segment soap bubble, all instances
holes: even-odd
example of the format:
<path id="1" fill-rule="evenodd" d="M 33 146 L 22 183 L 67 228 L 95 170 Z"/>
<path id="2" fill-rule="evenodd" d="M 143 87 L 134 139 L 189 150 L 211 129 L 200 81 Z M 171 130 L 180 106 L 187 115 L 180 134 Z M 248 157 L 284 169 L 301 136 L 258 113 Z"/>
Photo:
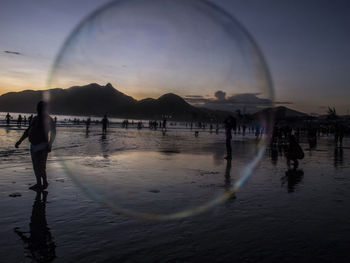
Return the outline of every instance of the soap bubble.
<path id="1" fill-rule="evenodd" d="M 273 105 L 273 91 L 267 66 L 257 45 L 251 36 L 234 17 L 213 4 L 198 0 L 121 0 L 112 2 L 98 9 L 81 22 L 67 38 L 56 59 L 49 80 L 49 87 L 53 89 L 46 96 L 52 113 L 77 116 L 59 116 L 58 146 L 55 152 L 69 175 L 91 198 L 107 206 L 116 213 L 142 218 L 160 220 L 180 218 L 202 212 L 230 198 L 251 175 L 263 154 L 270 134 L 272 121 L 269 111 L 263 110 Z M 223 158 L 227 155 L 225 125 L 232 128 L 232 160 Z M 101 118 L 106 113 L 109 119 L 108 132 L 102 132 Z M 91 118 L 91 125 L 85 130 L 85 123 L 77 120 Z M 77 119 L 69 123 L 68 119 Z"/>

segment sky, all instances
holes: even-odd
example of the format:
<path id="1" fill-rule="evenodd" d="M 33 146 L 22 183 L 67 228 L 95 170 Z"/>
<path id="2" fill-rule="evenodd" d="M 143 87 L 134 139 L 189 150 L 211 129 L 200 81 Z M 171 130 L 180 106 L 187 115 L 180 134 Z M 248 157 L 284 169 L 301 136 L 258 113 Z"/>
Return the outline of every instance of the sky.
<path id="1" fill-rule="evenodd" d="M 325 113 L 328 106 L 335 107 L 340 114 L 347 114 L 350 108 L 350 87 L 350 75 L 347 71 L 350 67 L 350 5 L 346 1 L 332 0 L 213 0 L 214 3 L 236 18 L 254 38 L 265 58 L 272 77 L 276 102 L 294 109 L 310 113 Z M 193 100 L 199 96 L 211 100 L 217 90 L 227 94 L 225 101 L 236 101 L 238 97 L 252 98 L 252 94 L 259 94 L 263 88 L 256 88 L 256 83 L 252 81 L 253 70 L 251 64 L 244 64 L 244 57 L 235 58 L 231 64 L 229 54 L 233 54 L 240 48 L 231 44 L 224 31 L 215 29 L 216 24 L 205 21 L 199 16 L 195 33 L 205 40 L 198 45 L 198 38 L 193 37 L 193 30 L 184 26 L 186 19 L 193 19 L 184 15 L 173 17 L 173 24 L 159 26 L 158 31 L 151 31 L 152 36 L 163 45 L 155 47 L 152 43 L 146 42 L 141 32 L 137 41 L 130 43 L 126 30 L 115 31 L 123 36 L 124 42 L 117 47 L 129 47 L 115 57 L 108 53 L 111 41 L 106 38 L 102 49 L 95 43 L 87 42 L 78 47 L 81 56 L 75 60 L 77 45 L 67 49 L 66 53 L 75 54 L 62 59 L 67 72 L 71 64 L 82 59 L 83 65 L 88 65 L 87 60 L 93 58 L 92 64 L 100 65 L 102 60 L 115 63 L 109 68 L 100 68 L 100 72 L 85 66 L 81 76 L 92 76 L 91 72 L 100 78 L 91 78 L 91 82 L 110 82 L 120 90 L 137 98 L 160 95 L 160 91 L 165 84 L 176 83 L 177 87 L 167 87 L 170 91 L 174 90 Z M 28 89 L 47 89 L 50 70 L 58 53 L 67 37 L 78 24 L 97 8 L 108 1 L 77 0 L 73 1 L 59 0 L 2 0 L 2 7 L 0 11 L 0 94 Z M 139 21 L 141 23 L 146 10 L 141 12 L 136 18 L 124 18 L 125 25 L 121 28 L 127 29 Z M 171 59 L 171 63 L 153 51 L 165 48 Z M 146 94 L 138 87 L 140 78 L 151 94 Z M 172 68 L 184 64 L 177 76 L 170 74 Z M 213 42 L 207 41 L 206 33 L 216 32 Z M 102 24 L 101 30 L 111 30 L 114 24 Z M 171 29 L 177 28 L 180 37 L 173 38 Z M 190 83 L 191 92 L 182 87 L 179 83 Z M 210 57 L 213 45 L 221 48 L 216 50 L 215 57 Z M 91 27 L 84 34 L 95 34 Z M 163 32 L 164 37 L 158 39 L 158 32 Z M 147 66 L 151 57 L 153 66 Z M 176 50 L 183 50 L 180 55 Z M 75 85 L 73 76 L 70 80 Z M 156 79 L 161 74 L 162 79 Z M 183 49 L 186 45 L 191 48 Z M 84 40 L 86 36 L 78 38 Z M 128 53 L 130 49 L 136 51 Z M 207 77 L 200 78 L 203 74 Z M 265 98 L 260 98 L 263 103 Z M 234 88 L 230 87 L 234 82 Z"/>

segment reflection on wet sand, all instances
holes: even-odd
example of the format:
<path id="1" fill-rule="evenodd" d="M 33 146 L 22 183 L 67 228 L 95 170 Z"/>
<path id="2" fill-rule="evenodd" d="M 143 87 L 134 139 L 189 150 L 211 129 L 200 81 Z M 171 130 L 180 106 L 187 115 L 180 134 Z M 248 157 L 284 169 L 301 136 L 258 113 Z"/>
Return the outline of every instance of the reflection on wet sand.
<path id="1" fill-rule="evenodd" d="M 231 185 L 231 173 L 230 175 L 232 164 L 232 160 L 230 159 L 228 160 L 227 161 L 225 173 L 225 187 L 227 190 L 230 189 Z"/>
<path id="2" fill-rule="evenodd" d="M 271 147 L 270 151 L 271 163 L 275 166 L 277 165 L 278 159 L 278 148 L 274 146 L 272 147 Z"/>
<path id="3" fill-rule="evenodd" d="M 29 226 L 30 230 L 28 231 L 20 231 L 20 228 L 16 227 L 14 231 L 22 240 L 24 244 L 25 250 L 25 256 L 29 258 L 35 262 L 52 262 L 56 257 L 56 253 L 55 251 L 56 245 L 52 236 L 49 228 L 47 224 L 46 215 L 46 205 L 47 197 L 48 193 L 45 191 L 41 192 L 37 191 L 35 199 L 33 206 L 31 218 Z"/>
<path id="4" fill-rule="evenodd" d="M 108 151 L 108 141 L 106 133 L 107 132 L 103 132 L 100 140 L 101 146 L 101 152 L 104 158 L 107 159 L 108 159 L 109 156 Z"/>
<path id="5" fill-rule="evenodd" d="M 281 179 L 283 186 L 287 181 L 287 185 L 288 193 L 292 193 L 294 192 L 296 187 L 302 180 L 304 176 L 304 172 L 302 171 L 304 170 L 292 168 L 294 169 L 289 169 L 285 172 L 285 176 Z"/>
<path id="6" fill-rule="evenodd" d="M 268 148 L 259 169 L 247 184 L 223 205 L 211 212 L 184 220 L 185 224 L 171 222 L 159 224 L 138 223 L 125 217 L 113 215 L 103 207 L 86 200 L 79 188 L 73 187 L 71 179 L 63 174 L 58 165 L 52 165 L 50 196 L 58 201 L 50 204 L 50 218 L 56 218 L 50 224 L 51 228 L 60 229 L 55 235 L 55 241 L 52 237 L 45 218 L 45 195 L 39 193 L 34 204 L 30 227 L 25 227 L 28 217 L 16 218 L 16 225 L 9 226 L 9 219 L 15 218 L 17 210 L 8 205 L 8 199 L 3 198 L 1 223 L 4 234 L 0 240 L 3 251 L 13 250 L 16 255 L 1 255 L 0 261 L 9 262 L 33 261 L 38 262 L 83 262 L 87 259 L 96 262 L 122 262 L 126 259 L 137 262 L 154 250 L 155 244 L 162 249 L 153 254 L 149 261 L 170 261 L 176 258 L 183 261 L 186 252 L 190 261 L 196 261 L 199 254 L 211 261 L 224 261 L 237 255 L 232 261 L 240 262 L 242 258 L 258 262 L 262 252 L 277 256 L 266 260 L 283 261 L 287 256 L 296 261 L 295 254 L 308 255 L 320 248 L 328 261 L 345 258 L 348 240 L 346 223 L 349 217 L 346 205 L 349 198 L 349 169 L 347 155 L 349 141 L 346 137 L 343 146 L 335 148 L 333 141 L 326 137 L 321 137 L 318 141 L 317 149 L 303 159 L 297 169 L 286 169 L 285 144 L 276 144 Z M 84 138 L 85 130 L 62 128 L 55 152 L 67 159 L 66 163 L 85 174 L 78 179 L 105 200 L 113 200 L 115 206 L 145 213 L 166 213 L 195 207 L 213 199 L 220 194 L 225 194 L 239 178 L 239 172 L 254 153 L 255 146 L 249 136 L 243 139 L 237 135 L 232 142 L 232 160 L 224 160 L 224 136 L 201 132 L 194 141 L 193 134 L 169 130 L 165 135 L 144 129 L 140 131 L 110 129 L 103 137 L 100 128 L 90 131 L 88 139 Z M 22 166 L 23 170 L 14 167 L 13 163 L 23 163 L 25 150 L 12 152 L 13 139 L 21 131 L 9 130 L 11 136 L 7 136 L 5 129 L 0 130 L 1 160 L 10 167 L 3 170 L 6 183 L 0 185 L 15 191 L 27 182 L 21 174 L 31 174 L 30 163 Z M 21 198 L 11 199 L 22 207 L 27 204 L 25 199 L 27 195 L 23 194 Z M 309 148 L 307 137 L 300 137 L 301 143 L 304 150 Z M 24 254 L 22 243 L 23 239 L 27 259 L 15 258 Z M 82 234 L 72 235 L 70 229 L 79 229 Z M 214 239 L 218 240 L 212 250 L 208 249 Z M 6 234 L 7 229 L 11 230 L 12 242 Z M 16 174 L 16 184 L 11 184 L 13 174 Z M 16 235 L 12 232 L 13 226 L 21 226 L 15 229 Z M 59 239 L 60 249 L 54 249 Z M 325 236 L 336 237 L 328 241 Z M 292 228 L 285 228 L 287 223 Z M 59 258 L 54 261 L 56 254 Z"/>
<path id="7" fill-rule="evenodd" d="M 337 168 L 343 166 L 344 157 L 343 148 L 344 147 L 335 147 L 334 152 L 334 167 Z"/>
<path id="8" fill-rule="evenodd" d="M 230 197 L 227 200 L 227 202 L 229 202 L 235 199 L 236 199 L 236 197 L 235 193 L 232 193 L 232 184 L 233 184 L 231 175 L 232 161 L 231 159 L 228 159 L 226 164 L 225 175 L 225 179 L 224 183 L 225 191 L 228 193 L 230 193 Z"/>

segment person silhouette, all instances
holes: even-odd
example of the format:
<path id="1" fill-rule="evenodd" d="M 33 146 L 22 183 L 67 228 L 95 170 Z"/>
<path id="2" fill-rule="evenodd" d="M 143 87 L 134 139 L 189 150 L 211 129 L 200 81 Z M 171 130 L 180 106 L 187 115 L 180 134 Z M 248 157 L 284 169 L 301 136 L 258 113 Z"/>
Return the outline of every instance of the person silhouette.
<path id="1" fill-rule="evenodd" d="M 86 133 L 88 133 L 89 132 L 89 128 L 91 123 L 91 118 L 89 117 L 86 121 Z"/>
<path id="2" fill-rule="evenodd" d="M 225 126 L 226 145 L 227 155 L 225 158 L 226 160 L 232 159 L 232 149 L 231 144 L 232 134 L 232 130 L 235 130 L 236 128 L 236 122 L 235 118 L 230 115 L 230 116 L 227 117 L 224 122 Z"/>
<path id="3" fill-rule="evenodd" d="M 105 114 L 102 120 L 102 132 L 105 133 L 107 132 L 107 128 L 109 125 L 109 121 L 107 117 L 107 114 Z"/>
<path id="4" fill-rule="evenodd" d="M 31 114 L 28 118 L 28 125 L 30 125 L 33 119 L 33 114 Z"/>
<path id="5" fill-rule="evenodd" d="M 46 110 L 47 107 L 45 101 L 40 101 L 37 105 L 37 116 L 34 117 L 29 126 L 24 132 L 21 138 L 16 142 L 15 146 L 17 149 L 22 142 L 28 137 L 29 141 L 31 144 L 30 149 L 33 167 L 37 183 L 28 189 L 35 190 L 39 190 L 46 189 L 48 186 L 46 171 L 46 164 L 48 153 L 51 152 L 52 145 L 55 139 L 56 135 L 56 128 L 55 124 L 53 120 L 48 114 Z M 49 131 L 50 133 L 50 140 L 49 137 Z"/>
<path id="6" fill-rule="evenodd" d="M 8 112 L 5 118 L 7 126 L 11 125 L 10 124 L 11 118 L 11 116 Z"/>
<path id="7" fill-rule="evenodd" d="M 56 245 L 47 224 L 46 215 L 46 206 L 47 194 L 46 190 L 41 192 L 37 192 L 33 206 L 31 218 L 29 226 L 30 230 L 27 232 L 20 231 L 18 227 L 14 228 L 14 232 L 21 238 L 25 245 L 25 249 L 31 253 L 26 253 L 27 257 L 28 257 L 34 262 L 52 262 L 56 257 Z M 29 236 L 26 235 L 29 233 Z"/>
<path id="8" fill-rule="evenodd" d="M 290 167 L 290 161 L 293 161 L 293 164 L 295 169 L 297 168 L 299 164 L 298 159 L 303 159 L 304 157 L 304 153 L 302 149 L 299 144 L 298 144 L 295 136 L 294 135 L 290 135 L 289 138 L 289 142 L 288 146 L 286 150 L 286 154 L 287 162 L 288 167 Z"/>
<path id="9" fill-rule="evenodd" d="M 339 146 L 342 146 L 342 143 L 344 135 L 344 129 L 342 124 L 338 123 L 336 123 L 334 129 L 335 143 L 337 147 L 339 142 Z"/>
<path id="10" fill-rule="evenodd" d="M 167 126 L 167 122 L 166 118 L 164 118 L 162 124 L 163 131 L 164 129 L 165 131 L 167 127 L 165 126 Z"/>
<path id="11" fill-rule="evenodd" d="M 18 116 L 17 122 L 17 126 L 20 127 L 21 127 L 22 123 L 22 117 L 20 113 Z"/>

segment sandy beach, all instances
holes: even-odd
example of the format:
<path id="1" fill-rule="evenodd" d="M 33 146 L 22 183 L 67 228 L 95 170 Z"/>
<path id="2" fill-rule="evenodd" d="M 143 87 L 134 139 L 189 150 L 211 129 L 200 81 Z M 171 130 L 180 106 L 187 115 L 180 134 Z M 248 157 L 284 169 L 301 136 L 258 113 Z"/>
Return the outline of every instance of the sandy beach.
<path id="1" fill-rule="evenodd" d="M 217 263 L 350 263 L 350 73 L 350 3 L 345 0 L 331 1 L 309 0 L 305 1 L 159 0 L 41 1 L 3 0 L 0 11 L 0 263 L 119 263 L 154 262 Z"/>
<path id="2" fill-rule="evenodd" d="M 199 262 L 207 261 L 226 262 L 347 262 L 350 257 L 347 250 L 350 244 L 350 213 L 348 209 L 350 198 L 348 178 L 350 163 L 347 157 L 350 153 L 350 139 L 345 137 L 342 148 L 335 148 L 332 137 L 320 137 L 316 149 L 311 150 L 304 139 L 301 144 L 306 155 L 296 171 L 288 170 L 284 156 L 279 154 L 277 159 L 271 160 L 268 148 L 256 172 L 239 191 L 225 202 L 204 213 L 178 220 L 156 222 L 133 218 L 113 212 L 107 207 L 93 200 L 84 190 L 86 186 L 104 200 L 111 200 L 120 208 L 147 213 L 168 213 L 198 206 L 224 193 L 238 178 L 239 171 L 253 155 L 252 150 L 253 135 L 235 135 L 233 139 L 233 157 L 231 169 L 224 158 L 224 135 L 201 131 L 196 139 L 191 132 L 171 130 L 164 137 L 160 131 L 111 128 L 105 137 L 101 136 L 100 127 L 96 125 L 86 136 L 84 127 L 59 127 L 57 139 L 48 162 L 49 187 L 47 191 L 46 201 L 28 188 L 34 181 L 27 143 L 15 150 L 13 146 L 23 130 L 0 128 L 1 151 L 0 202 L 2 214 L 0 218 L 0 258 L 6 262 L 30 262 L 40 259 L 47 262 Z M 47 222 L 41 228 L 35 228 L 36 222 Z M 83 182 L 84 187 L 78 186 L 74 178 Z"/>

